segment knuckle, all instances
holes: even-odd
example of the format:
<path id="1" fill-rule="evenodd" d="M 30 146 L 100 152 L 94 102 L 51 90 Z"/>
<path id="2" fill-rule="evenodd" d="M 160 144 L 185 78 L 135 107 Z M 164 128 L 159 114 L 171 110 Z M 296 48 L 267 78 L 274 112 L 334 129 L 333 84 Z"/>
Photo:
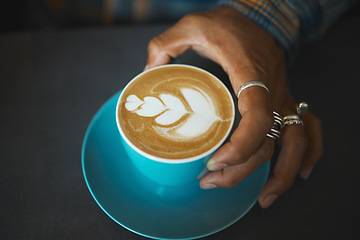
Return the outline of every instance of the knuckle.
<path id="1" fill-rule="evenodd" d="M 196 27 L 208 26 L 210 19 L 209 17 L 202 13 L 190 13 L 186 15 L 181 19 L 181 22 L 188 24 L 194 24 L 195 28 Z"/>
<path id="2" fill-rule="evenodd" d="M 231 139 L 226 146 L 226 151 L 233 161 L 237 163 L 242 163 L 246 160 L 244 158 L 244 154 L 241 150 L 241 147 L 240 149 L 236 140 Z"/>
<path id="3" fill-rule="evenodd" d="M 197 36 L 193 40 L 197 42 L 199 44 L 203 46 L 213 46 L 216 38 L 213 29 L 217 29 L 215 25 L 218 23 L 204 13 L 190 13 L 181 19 L 179 23 L 183 26 L 187 27 L 191 25 L 191 29 L 196 29 L 193 33 Z M 213 26 L 210 29 L 209 26 Z"/>
<path id="4" fill-rule="evenodd" d="M 148 45 L 148 51 L 157 51 L 161 49 L 162 48 L 161 39 L 162 38 L 160 34 L 159 36 L 157 36 L 150 40 L 149 44 Z"/>

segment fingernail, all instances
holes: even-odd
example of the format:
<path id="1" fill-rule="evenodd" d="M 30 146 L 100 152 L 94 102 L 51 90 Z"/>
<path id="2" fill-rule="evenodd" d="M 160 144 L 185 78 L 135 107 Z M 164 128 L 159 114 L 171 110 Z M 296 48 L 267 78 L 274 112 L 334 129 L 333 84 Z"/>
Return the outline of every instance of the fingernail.
<path id="1" fill-rule="evenodd" d="M 272 206 L 273 202 L 279 197 L 275 194 L 271 194 L 267 196 L 266 195 L 265 200 L 264 198 L 262 205 L 261 203 L 262 208 L 268 208 L 271 204 Z"/>
<path id="2" fill-rule="evenodd" d="M 215 184 L 210 183 L 207 183 L 200 186 L 202 187 L 200 188 L 205 189 L 213 189 L 217 187 Z"/>
<path id="3" fill-rule="evenodd" d="M 314 167 L 312 166 L 310 167 L 309 167 L 301 171 L 300 176 L 305 180 L 307 180 L 309 177 Z"/>
<path id="4" fill-rule="evenodd" d="M 215 160 L 210 159 L 207 165 L 207 168 L 211 171 L 217 171 L 222 169 L 228 166 L 224 163 L 220 163 L 213 161 Z"/>
<path id="5" fill-rule="evenodd" d="M 148 69 L 148 65 L 146 65 L 143 71 L 146 71 Z"/>

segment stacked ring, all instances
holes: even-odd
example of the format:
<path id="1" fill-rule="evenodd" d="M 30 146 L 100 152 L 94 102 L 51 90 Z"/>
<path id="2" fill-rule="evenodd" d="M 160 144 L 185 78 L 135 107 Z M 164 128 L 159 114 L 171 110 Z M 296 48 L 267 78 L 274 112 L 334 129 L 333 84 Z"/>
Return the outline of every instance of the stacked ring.
<path id="1" fill-rule="evenodd" d="M 303 122 L 298 115 L 288 115 L 283 118 L 284 127 L 285 126 L 294 125 L 292 124 L 300 125 L 304 126 L 304 123 Z"/>
<path id="2" fill-rule="evenodd" d="M 267 137 L 269 137 L 274 140 L 275 140 L 279 139 L 281 134 L 281 130 L 283 126 L 283 121 L 281 117 L 277 112 L 273 111 L 274 119 L 274 124 L 272 128 L 268 134 L 267 132 Z"/>
<path id="3" fill-rule="evenodd" d="M 304 122 L 301 119 L 301 118 L 308 110 L 308 104 L 304 102 L 302 102 L 296 107 L 298 115 L 294 114 L 285 116 L 283 119 L 284 126 L 296 125 L 300 125 L 304 126 Z"/>

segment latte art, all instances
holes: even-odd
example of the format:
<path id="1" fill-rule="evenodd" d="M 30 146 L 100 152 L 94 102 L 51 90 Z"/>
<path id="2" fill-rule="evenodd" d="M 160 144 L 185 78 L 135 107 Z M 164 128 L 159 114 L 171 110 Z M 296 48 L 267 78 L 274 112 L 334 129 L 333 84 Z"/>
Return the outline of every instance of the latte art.
<path id="1" fill-rule="evenodd" d="M 179 66 L 172 66 L 143 73 L 132 82 L 124 91 L 121 97 L 118 112 L 119 123 L 129 141 L 144 152 L 163 158 L 174 159 L 188 158 L 205 152 L 213 147 L 221 140 L 231 127 L 234 114 L 232 99 L 221 82 L 211 75 L 195 68 Z"/>
<path id="2" fill-rule="evenodd" d="M 209 96 L 200 89 L 193 89 L 186 88 L 179 90 L 190 107 L 191 112 L 187 110 L 181 100 L 174 96 L 169 94 L 160 94 L 159 99 L 155 97 L 145 97 L 143 102 L 135 95 L 130 95 L 127 99 L 125 106 L 127 110 L 132 111 L 141 116 L 146 117 L 155 117 L 154 121 L 158 124 L 165 127 L 161 127 L 154 124 L 153 128 L 158 134 L 176 141 L 198 137 L 209 129 L 214 122 L 221 119 L 216 115 L 213 104 Z M 189 116 L 181 122 L 179 120 L 186 114 Z M 178 124 L 174 126 L 169 126 L 178 121 Z"/>

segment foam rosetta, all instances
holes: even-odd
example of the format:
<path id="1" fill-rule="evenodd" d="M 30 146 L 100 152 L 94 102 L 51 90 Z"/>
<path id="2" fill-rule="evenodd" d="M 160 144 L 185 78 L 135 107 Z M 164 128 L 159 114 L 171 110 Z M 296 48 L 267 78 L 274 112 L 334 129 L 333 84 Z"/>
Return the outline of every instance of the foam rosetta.
<path id="1" fill-rule="evenodd" d="M 189 106 L 191 111 L 187 111 L 181 100 L 170 94 L 160 94 L 159 97 L 162 101 L 155 97 L 145 97 L 143 101 L 134 95 L 130 95 L 127 99 L 125 106 L 128 111 L 134 112 L 140 116 L 145 117 L 152 117 L 157 116 L 154 120 L 157 124 L 168 127 L 159 127 L 154 123 L 154 128 L 157 133 L 167 138 L 183 140 L 189 138 L 199 137 L 202 134 L 207 131 L 214 122 L 221 119 L 216 115 L 213 103 L 208 95 L 199 89 L 194 89 L 184 88 L 180 90 L 184 98 Z M 186 114 L 190 115 L 183 122 L 179 122 L 174 128 L 171 124 L 175 123 Z M 169 128 L 174 131 L 168 132 Z"/>
<path id="2" fill-rule="evenodd" d="M 161 157 L 173 159 L 185 158 L 200 154 L 211 148 L 224 137 L 232 123 L 233 113 L 232 100 L 227 91 L 221 84 L 210 75 L 195 69 L 187 68 L 171 67 L 145 73 L 128 87 L 122 97 L 119 112 L 120 124 L 124 130 L 125 134 L 132 143 L 140 149 L 148 153 Z"/>
<path id="3" fill-rule="evenodd" d="M 177 121 L 184 115 L 189 112 L 185 109 L 185 108 L 181 101 L 177 98 L 169 94 L 161 94 L 160 97 L 166 107 L 166 111 L 164 112 L 155 119 L 156 123 L 160 124 L 161 125 L 168 125 L 173 123 Z"/>

